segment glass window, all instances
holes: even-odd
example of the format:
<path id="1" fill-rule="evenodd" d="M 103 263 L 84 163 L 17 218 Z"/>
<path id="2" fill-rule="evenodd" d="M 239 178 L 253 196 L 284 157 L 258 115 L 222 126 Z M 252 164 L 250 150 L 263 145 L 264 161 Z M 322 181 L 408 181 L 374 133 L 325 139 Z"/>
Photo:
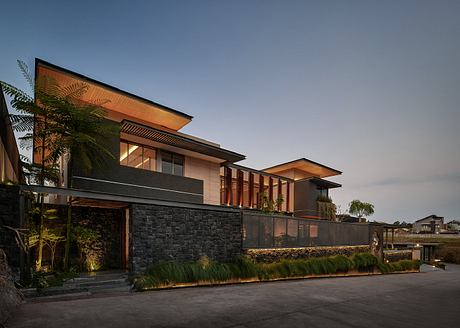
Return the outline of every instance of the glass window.
<path id="1" fill-rule="evenodd" d="M 274 246 L 277 247 L 285 247 L 286 241 L 285 243 L 286 231 L 286 219 L 278 218 L 274 218 Z"/>
<path id="2" fill-rule="evenodd" d="M 155 171 L 155 150 L 141 145 L 132 144 L 127 142 L 120 142 L 120 164 L 126 166 L 135 168 L 144 169 Z"/>
<path id="3" fill-rule="evenodd" d="M 124 142 L 120 142 L 120 164 L 123 165 L 127 165 L 128 161 L 128 144 Z"/>
<path id="4" fill-rule="evenodd" d="M 312 238 L 317 238 L 318 236 L 318 225 L 316 224 L 311 224 L 310 227 L 309 232 L 309 236 Z"/>
<path id="5" fill-rule="evenodd" d="M 172 169 L 172 154 L 170 153 L 162 152 L 161 158 L 162 162 L 162 172 L 165 173 L 171 174 L 173 173 Z"/>
<path id="6" fill-rule="evenodd" d="M 128 161 L 128 166 L 138 168 L 142 168 L 142 153 L 143 153 L 142 149 L 143 148 L 136 145 L 129 145 L 129 147 L 128 154 L 129 152 Z"/>
<path id="7" fill-rule="evenodd" d="M 177 175 L 182 176 L 184 175 L 184 156 L 164 151 L 162 151 L 161 154 L 162 168 L 162 172 L 165 173 Z"/>
<path id="8" fill-rule="evenodd" d="M 328 189 L 324 188 L 318 188 L 317 191 L 318 191 L 318 195 L 325 197 L 328 197 Z"/>
<path id="9" fill-rule="evenodd" d="M 184 174 L 183 170 L 184 164 L 184 157 L 176 154 L 174 154 L 173 159 L 173 174 L 181 176 L 185 175 Z"/>
<path id="10" fill-rule="evenodd" d="M 260 241 L 259 247 L 266 248 L 272 248 L 273 246 L 273 218 L 269 217 L 262 217 L 264 216 L 260 217 L 259 226 L 259 243 Z"/>
<path id="11" fill-rule="evenodd" d="M 148 148 L 144 148 L 143 153 L 143 169 L 148 169 L 146 170 L 154 171 L 155 169 L 155 150 L 153 149 Z"/>
<path id="12" fill-rule="evenodd" d="M 308 223 L 300 221 L 299 220 L 298 239 L 298 243 L 300 247 L 310 246 L 308 244 L 308 233 L 309 228 Z"/>
<path id="13" fill-rule="evenodd" d="M 290 247 L 296 247 L 298 244 L 298 220 L 291 219 L 287 219 L 287 246 Z"/>
<path id="14" fill-rule="evenodd" d="M 246 247 L 257 247 L 258 245 L 258 217 L 247 217 L 243 222 L 243 246 Z"/>

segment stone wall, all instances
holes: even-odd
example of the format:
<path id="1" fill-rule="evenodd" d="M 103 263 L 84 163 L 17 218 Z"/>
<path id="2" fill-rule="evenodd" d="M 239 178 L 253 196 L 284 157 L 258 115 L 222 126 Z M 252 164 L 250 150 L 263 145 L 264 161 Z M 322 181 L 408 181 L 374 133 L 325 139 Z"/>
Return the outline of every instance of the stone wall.
<path id="1" fill-rule="evenodd" d="M 14 228 L 20 228 L 19 207 L 19 186 L 0 185 L 0 248 L 4 250 L 8 261 L 11 267 L 16 271 L 17 271 L 20 265 L 20 250 L 16 242 L 14 232 L 4 227 L 7 226 Z"/>
<path id="2" fill-rule="evenodd" d="M 194 261 L 205 255 L 215 261 L 228 261 L 241 253 L 242 247 L 242 221 L 240 211 L 216 207 L 202 207 L 188 208 L 154 205 L 132 204 L 130 214 L 130 261 L 131 271 L 138 273 L 144 271 L 150 264 L 162 261 Z"/>
<path id="3" fill-rule="evenodd" d="M 396 262 L 402 260 L 412 260 L 412 250 L 385 250 L 384 253 L 384 259 L 389 262 Z"/>
<path id="4" fill-rule="evenodd" d="M 361 245 L 359 246 L 337 246 L 315 247 L 289 248 L 274 249 L 247 249 L 244 251 L 246 255 L 258 262 L 262 262 L 267 263 L 280 261 L 282 259 L 305 259 L 315 257 L 325 257 L 337 255 L 341 255 L 350 256 L 356 253 L 368 253 L 371 249 L 369 245 Z"/>

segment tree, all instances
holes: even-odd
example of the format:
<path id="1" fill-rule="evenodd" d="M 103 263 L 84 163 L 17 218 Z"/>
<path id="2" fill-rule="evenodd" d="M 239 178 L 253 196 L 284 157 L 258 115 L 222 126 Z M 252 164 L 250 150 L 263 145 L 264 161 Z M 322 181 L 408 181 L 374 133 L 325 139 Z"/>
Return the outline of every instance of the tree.
<path id="1" fill-rule="evenodd" d="M 44 244 L 49 248 L 51 255 L 51 268 L 53 271 L 54 267 L 54 263 L 55 255 L 57 247 L 58 244 L 65 240 L 65 237 L 61 235 L 60 231 L 56 229 L 51 229 L 45 228 L 44 231 L 43 236 Z"/>
<path id="2" fill-rule="evenodd" d="M 80 82 L 63 85 L 58 84 L 54 79 L 44 76 L 39 76 L 34 80 L 24 62 L 18 61 L 19 68 L 28 82 L 35 97 L 30 96 L 25 92 L 5 82 L 0 81 L 1 86 L 7 95 L 11 97 L 11 104 L 19 113 L 10 115 L 13 127 L 17 131 L 26 133 L 20 140 L 22 147 L 29 149 L 33 147 L 35 152 L 41 156 L 37 175 L 37 164 L 31 164 L 30 171 L 36 173 L 40 186 L 45 184 L 48 170 L 56 168 L 60 160 L 67 159 L 67 187 L 72 189 L 72 171 L 75 159 L 78 159 L 81 169 L 88 170 L 104 165 L 107 158 L 114 158 L 103 141 L 119 135 L 119 126 L 109 122 L 106 118 L 106 111 L 101 107 L 109 101 L 105 100 L 88 100 L 82 101 L 82 97 L 88 90 L 88 85 Z M 68 197 L 67 229 L 64 262 L 64 267 L 68 269 L 68 261 L 70 242 L 72 206 L 72 197 Z M 39 245 L 43 246 L 44 213 L 44 195 L 40 196 L 40 205 Z M 41 256 L 39 255 L 37 269 L 41 268 Z"/>
<path id="3" fill-rule="evenodd" d="M 366 217 L 372 215 L 374 212 L 374 205 L 370 203 L 362 202 L 359 200 L 353 200 L 349 205 L 349 213 L 353 215 L 355 215 L 360 218 Z"/>

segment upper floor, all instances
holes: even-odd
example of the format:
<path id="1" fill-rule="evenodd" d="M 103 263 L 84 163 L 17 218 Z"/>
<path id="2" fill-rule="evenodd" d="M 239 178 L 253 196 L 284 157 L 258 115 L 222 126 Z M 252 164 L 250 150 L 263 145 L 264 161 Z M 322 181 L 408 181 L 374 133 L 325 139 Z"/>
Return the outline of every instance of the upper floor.
<path id="1" fill-rule="evenodd" d="M 231 206 L 252 209 L 270 208 L 277 211 L 292 213 L 297 216 L 319 218 L 317 200 L 329 198 L 329 189 L 341 186 L 324 178 L 342 174 L 338 170 L 304 158 L 259 170 L 236 164 L 245 159 L 245 155 L 223 148 L 217 143 L 183 133 L 179 130 L 194 119 L 189 115 L 47 62 L 36 59 L 36 74 L 51 77 L 58 83 L 64 85 L 83 82 L 89 87 L 82 100 L 103 99 L 110 100 L 102 106 L 107 110 L 107 119 L 120 126 L 120 135 L 104 142 L 114 156 L 105 167 L 95 168 L 89 172 L 79 165 L 79 161 L 75 159 L 72 172 L 72 188 L 172 201 Z M 65 157 L 61 159 L 61 186 L 66 187 L 67 166 Z M 40 160 L 40 156 L 34 156 L 35 163 Z"/>

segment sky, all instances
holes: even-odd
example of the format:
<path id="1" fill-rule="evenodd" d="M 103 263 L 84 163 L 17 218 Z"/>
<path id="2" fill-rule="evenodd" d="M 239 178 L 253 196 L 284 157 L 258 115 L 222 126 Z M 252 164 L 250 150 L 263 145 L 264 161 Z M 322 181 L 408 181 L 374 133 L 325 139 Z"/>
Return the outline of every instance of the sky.
<path id="1" fill-rule="evenodd" d="M 3 2 L 0 9 L 0 79 L 27 90 L 27 85 L 16 65 L 17 58 L 23 60 L 32 68 L 37 57 L 192 115 L 195 119 L 181 131 L 219 143 L 224 147 L 245 154 L 248 158 L 240 164 L 259 169 L 302 157 L 308 158 L 343 171 L 342 175 L 329 179 L 344 185 L 330 194 L 343 213 L 352 199 L 374 203 L 376 213 L 369 219 L 390 222 L 397 220 L 412 221 L 433 214 L 460 220 L 460 1 L 435 0 L 353 1 L 267 1 L 86 1 L 18 1 Z"/>

